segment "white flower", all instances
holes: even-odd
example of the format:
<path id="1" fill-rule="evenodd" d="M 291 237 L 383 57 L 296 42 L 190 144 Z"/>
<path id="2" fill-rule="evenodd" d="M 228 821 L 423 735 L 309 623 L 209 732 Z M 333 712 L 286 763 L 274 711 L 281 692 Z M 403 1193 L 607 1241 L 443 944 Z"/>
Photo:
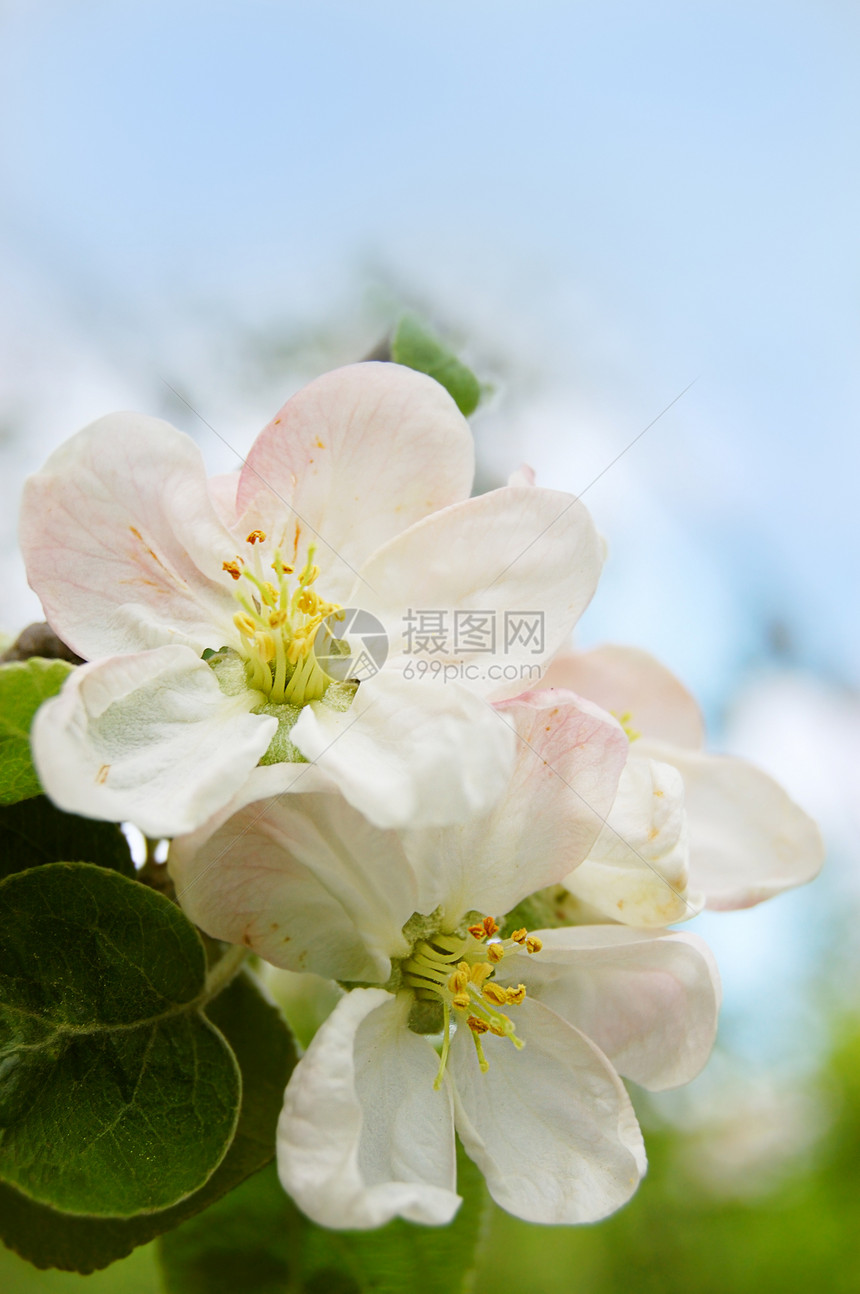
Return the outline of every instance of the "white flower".
<path id="1" fill-rule="evenodd" d="M 705 753 L 702 718 L 693 697 L 667 669 L 645 652 L 630 647 L 606 646 L 585 653 L 564 652 L 554 660 L 541 683 L 545 688 L 571 689 L 620 717 L 631 739 L 628 763 L 620 781 L 618 797 L 588 859 L 563 882 L 581 905 L 584 919 L 611 919 L 631 925 L 659 927 L 694 915 L 703 906 L 723 910 L 747 907 L 814 878 L 823 863 L 824 851 L 817 827 L 770 776 L 742 759 Z"/>
<path id="2" fill-rule="evenodd" d="M 298 794 L 246 807 L 216 831 L 172 843 L 171 868 L 180 900 L 191 917 L 214 936 L 245 944 L 278 966 L 311 971 L 354 985 L 324 1023 L 290 1079 L 278 1133 L 278 1164 L 284 1186 L 315 1221 L 330 1227 L 372 1228 L 396 1216 L 431 1224 L 446 1223 L 457 1209 L 454 1128 L 502 1207 L 527 1220 L 558 1223 L 595 1221 L 626 1202 L 646 1169 L 641 1136 L 619 1072 L 655 1089 L 684 1082 L 702 1067 L 714 1039 L 719 992 L 712 960 L 694 936 L 634 932 L 615 925 L 529 933 L 512 919 L 505 939 L 496 920 L 535 891 L 556 883 L 589 852 L 611 802 L 628 744 L 620 726 L 594 706 L 560 692 L 538 692 L 501 704 L 499 717 L 517 730 L 517 763 L 506 791 L 492 812 L 463 826 L 394 832 L 374 828 L 338 796 Z"/>
<path id="3" fill-rule="evenodd" d="M 33 728 L 34 759 L 47 792 L 62 808 L 92 817 L 133 821 L 153 837 L 192 831 L 239 793 L 248 799 L 297 786 L 306 791 L 335 786 L 377 824 L 458 822 L 492 805 L 511 769 L 512 740 L 484 700 L 522 690 L 501 668 L 529 663 L 539 672 L 591 598 L 601 567 L 599 543 L 584 507 L 558 492 L 507 488 L 469 500 L 474 455 L 468 426 L 448 394 L 430 378 L 395 365 L 363 363 L 323 376 L 293 397 L 257 439 L 241 472 L 207 483 L 200 453 L 190 439 L 156 419 L 121 413 L 100 420 L 64 444 L 26 485 L 20 535 L 31 582 L 57 634 L 89 662 L 72 673 L 60 696 L 41 708 Z M 479 610 L 502 622 L 505 612 L 526 610 L 543 617 L 543 644 L 504 645 L 501 628 L 495 652 L 447 651 L 445 683 L 403 675 L 410 658 L 403 623 L 413 608 Z M 392 644 L 383 670 L 360 684 L 332 681 L 318 662 L 313 643 L 322 623 L 349 606 L 370 610 L 381 620 Z"/>

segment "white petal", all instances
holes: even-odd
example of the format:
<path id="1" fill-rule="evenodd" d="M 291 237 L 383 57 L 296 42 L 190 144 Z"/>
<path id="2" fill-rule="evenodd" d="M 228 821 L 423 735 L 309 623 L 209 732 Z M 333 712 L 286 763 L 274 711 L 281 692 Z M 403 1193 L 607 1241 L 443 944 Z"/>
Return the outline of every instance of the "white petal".
<path id="1" fill-rule="evenodd" d="M 60 637 L 85 658 L 138 651 L 170 643 L 187 644 L 197 652 L 222 645 L 232 630 L 231 616 L 236 609 L 230 577 L 222 571 L 222 562 L 236 556 L 236 541 L 219 520 L 211 499 L 200 452 L 191 439 L 160 420 L 123 412 L 100 419 L 62 445 L 25 485 L 20 524 L 21 543 L 30 583 L 42 601 L 47 618 Z"/>
<path id="2" fill-rule="evenodd" d="M 452 1041 L 449 1065 L 454 1083 L 457 1130 L 466 1150 L 485 1175 L 493 1200 L 512 1214 L 531 1222 L 563 1224 L 594 1222 L 622 1206 L 632 1196 L 645 1169 L 644 1147 L 626 1090 L 604 1055 L 582 1034 L 541 1003 L 527 999 L 511 1013 L 525 1048 L 518 1052 L 509 1040 L 485 1034 L 482 1039 L 490 1070 L 480 1072 L 468 1027 L 460 1027 Z"/>
<path id="3" fill-rule="evenodd" d="M 621 778 L 617 796 L 605 825 L 585 862 L 563 880 L 565 885 L 578 902 L 584 905 L 586 916 L 599 920 L 612 920 L 635 926 L 660 927 L 694 916 L 702 905 L 702 897 L 688 890 L 689 848 L 682 779 L 673 766 L 635 755 L 636 742 Z"/>
<path id="4" fill-rule="evenodd" d="M 468 425 L 445 389 L 430 377 L 392 363 L 360 363 L 327 373 L 294 395 L 256 439 L 242 472 L 236 504 L 250 527 L 257 524 L 285 550 L 295 551 L 300 565 L 310 542 L 318 545 L 316 559 L 324 572 L 324 596 L 341 602 L 355 579 L 355 571 L 375 549 L 425 515 L 469 496 L 474 468 L 473 443 Z"/>
<path id="5" fill-rule="evenodd" d="M 587 509 L 572 496 L 534 487 L 504 487 L 433 514 L 389 542 L 368 561 L 351 596 L 380 619 L 389 633 L 391 658 L 401 668 L 450 669 L 447 678 L 457 678 L 475 691 L 497 698 L 518 694 L 536 683 L 545 664 L 563 643 L 595 592 L 602 564 L 601 546 Z M 428 654 L 418 650 L 416 615 L 435 611 L 445 616 L 442 650 Z M 475 614 L 495 630 L 492 642 L 488 629 L 477 636 L 465 632 Z"/>
<path id="6" fill-rule="evenodd" d="M 681 750 L 656 743 L 648 743 L 647 752 L 674 765 L 683 776 L 690 833 L 690 885 L 706 894 L 707 907 L 724 910 L 747 907 L 814 878 L 823 864 L 824 849 L 818 827 L 770 776 L 744 760 Z"/>
<path id="7" fill-rule="evenodd" d="M 704 738 L 704 727 L 700 710 L 692 695 L 672 673 L 651 655 L 637 648 L 614 645 L 605 645 L 587 652 L 561 652 L 551 664 L 543 680 L 543 686 L 566 688 L 587 697 L 615 715 L 630 714 L 630 725 L 643 736 L 694 749 L 701 748 Z"/>
<path id="8" fill-rule="evenodd" d="M 715 1038 L 720 1001 L 720 984 L 713 956 L 700 938 L 684 933 L 656 934 L 607 925 L 564 928 L 538 932 L 544 947 L 532 957 L 525 953 L 505 957 L 496 974 L 500 982 L 525 982 L 530 996 L 535 996 L 592 1039 L 622 1075 L 654 1091 L 685 1084 L 698 1074 L 708 1059 Z"/>
<path id="9" fill-rule="evenodd" d="M 279 1173 L 284 1187 L 313 1222 L 332 1228 L 372 1228 L 398 1217 L 435 1226 L 449 1222 L 461 1203 L 455 1192 L 455 1157 L 450 1086 L 446 1079 L 439 1091 L 432 1090 L 439 1059 L 428 1042 L 407 1029 L 410 996 L 394 998 L 378 989 L 349 992 L 322 1026 L 290 1079 L 278 1128 L 277 1151 Z"/>
<path id="10" fill-rule="evenodd" d="M 444 918 L 456 924 L 469 909 L 498 916 L 535 891 L 558 881 L 587 854 L 613 801 L 617 780 L 627 758 L 628 741 L 618 724 L 592 704 L 566 693 L 534 692 L 495 706 L 502 737 L 508 728 L 516 733 L 516 760 L 512 776 L 492 811 L 459 827 L 404 832 L 404 847 L 416 868 L 422 888 L 421 911 L 429 912 L 441 905 Z"/>
<path id="11" fill-rule="evenodd" d="M 305 707 L 290 736 L 305 758 L 312 760 L 337 785 L 346 799 L 380 827 L 435 825 L 462 821 L 485 810 L 498 799 L 508 779 L 514 756 L 514 738 L 484 701 L 456 683 L 446 685 L 406 680 L 386 669 L 359 687 L 351 708 L 342 713 L 317 702 Z"/>
<path id="12" fill-rule="evenodd" d="M 212 670 L 187 647 L 171 646 L 133 655 L 113 657 L 77 668 L 69 677 L 60 694 L 44 704 L 36 714 L 32 734 L 34 761 L 46 793 L 65 811 L 112 821 L 131 821 L 150 837 L 171 836 L 196 829 L 223 805 L 234 787 L 240 786 L 269 745 L 277 725 L 274 718 L 247 713 L 260 696 L 251 692 L 228 698 L 222 693 Z"/>
<path id="13" fill-rule="evenodd" d="M 296 793 L 246 805 L 205 840 L 205 833 L 172 842 L 169 863 L 180 903 L 190 918 L 211 936 L 248 947 L 273 965 L 346 981 L 384 982 L 391 973 L 390 957 L 409 954 L 401 929 L 418 908 L 417 885 L 396 835 L 376 829 L 338 794 Z"/>

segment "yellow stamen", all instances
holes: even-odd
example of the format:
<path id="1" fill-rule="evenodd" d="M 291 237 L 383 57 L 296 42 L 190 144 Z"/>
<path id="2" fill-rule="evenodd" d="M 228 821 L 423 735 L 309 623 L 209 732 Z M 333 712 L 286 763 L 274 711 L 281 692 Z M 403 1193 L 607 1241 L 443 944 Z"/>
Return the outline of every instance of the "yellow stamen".
<path id="1" fill-rule="evenodd" d="M 222 570 L 228 572 L 234 580 L 239 580 L 242 574 L 240 564 L 241 559 L 237 557 L 237 559 L 230 561 L 224 561 L 222 564 Z"/>
<path id="2" fill-rule="evenodd" d="M 482 991 L 482 995 L 485 1000 L 496 1006 L 504 1006 L 509 1002 L 505 988 L 500 985 L 490 982 L 483 987 Z"/>
<path id="3" fill-rule="evenodd" d="M 250 532 L 246 538 L 246 542 L 253 546 L 256 542 L 264 542 L 267 536 L 262 530 L 256 529 Z"/>
<path id="4" fill-rule="evenodd" d="M 520 928 L 513 932 L 510 937 L 516 943 L 521 945 L 524 944 L 528 933 L 526 928 Z"/>
<path id="5" fill-rule="evenodd" d="M 526 949 L 529 954 L 534 954 L 540 952 L 543 946 L 542 941 L 537 936 L 529 936 L 526 941 Z"/>
<path id="6" fill-rule="evenodd" d="M 509 987 L 505 990 L 506 996 L 506 1005 L 520 1005 L 526 996 L 526 988 L 523 984 L 519 984 L 516 988 Z"/>
<path id="7" fill-rule="evenodd" d="M 487 957 L 491 963 L 498 963 L 503 959 L 505 952 L 503 945 L 499 943 L 490 943 L 487 948 Z"/>
<path id="8" fill-rule="evenodd" d="M 253 638 L 256 631 L 256 625 L 249 615 L 242 613 L 236 613 L 233 618 L 234 623 L 239 631 L 246 637 Z"/>

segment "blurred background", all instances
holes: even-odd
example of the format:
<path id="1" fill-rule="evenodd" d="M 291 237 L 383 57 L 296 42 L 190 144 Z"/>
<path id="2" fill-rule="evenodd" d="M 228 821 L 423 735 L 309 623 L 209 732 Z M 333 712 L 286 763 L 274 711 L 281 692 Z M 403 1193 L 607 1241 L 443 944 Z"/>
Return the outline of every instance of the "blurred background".
<path id="1" fill-rule="evenodd" d="M 537 1230 L 496 1214 L 483 1279 L 501 1294 L 528 1284 L 554 1291 L 732 1291 L 860 1288 L 860 963 L 856 933 L 860 886 L 860 606 L 858 595 L 858 155 L 860 8 L 843 0 L 791 3 L 442 0 L 389 3 L 43 0 L 0 0 L 0 348 L 0 531 L 6 574 L 0 629 L 11 635 L 40 614 L 15 549 L 20 483 L 62 439 L 102 413 L 126 407 L 165 417 L 197 438 L 214 472 L 231 468 L 278 406 L 310 376 L 369 354 L 405 307 L 430 318 L 494 392 L 474 417 L 483 489 L 528 461 L 544 483 L 583 494 L 610 546 L 605 576 L 578 640 L 635 642 L 660 656 L 701 698 L 714 748 L 744 755 L 771 771 L 823 825 L 829 865 L 813 886 L 751 911 L 695 919 L 720 961 L 726 992 L 721 1042 L 708 1070 L 691 1088 L 640 1104 L 653 1168 L 634 1201 L 615 1220 L 587 1230 Z M 155 1255 L 147 1249 L 93 1279 L 33 1271 L 0 1251 L 0 1279 L 9 1290 L 158 1290 Z"/>

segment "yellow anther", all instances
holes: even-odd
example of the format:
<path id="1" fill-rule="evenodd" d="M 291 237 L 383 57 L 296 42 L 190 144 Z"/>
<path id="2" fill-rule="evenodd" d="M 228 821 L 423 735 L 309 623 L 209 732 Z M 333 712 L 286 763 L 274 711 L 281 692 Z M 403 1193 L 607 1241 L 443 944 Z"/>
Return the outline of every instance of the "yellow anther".
<path id="1" fill-rule="evenodd" d="M 492 982 L 485 985 L 482 990 L 482 995 L 485 1000 L 496 1006 L 503 1006 L 507 1004 L 509 1000 L 505 988 Z"/>
<path id="2" fill-rule="evenodd" d="M 452 973 L 448 980 L 448 988 L 454 994 L 458 994 L 463 995 L 468 986 L 469 980 L 468 971 L 464 973 L 463 970 L 459 968 Z"/>
<path id="3" fill-rule="evenodd" d="M 279 592 L 272 583 L 265 581 L 260 584 L 260 594 L 263 601 L 267 606 L 274 607 L 278 606 L 279 596 Z"/>
<path id="4" fill-rule="evenodd" d="M 265 541 L 267 535 L 262 530 L 254 529 L 246 536 L 246 542 L 252 545 L 256 543 Z"/>
<path id="5" fill-rule="evenodd" d="M 498 1037 L 504 1038 L 508 1036 L 504 1028 L 492 1023 L 488 1025 L 489 1032 Z"/>
<path id="6" fill-rule="evenodd" d="M 487 957 L 491 963 L 498 963 L 503 959 L 505 952 L 503 945 L 499 943 L 490 943 L 487 948 Z"/>
<path id="7" fill-rule="evenodd" d="M 274 659 L 277 651 L 275 640 L 272 635 L 266 632 L 259 632 L 256 636 L 256 645 L 259 653 L 263 660 L 267 663 Z"/>
<path id="8" fill-rule="evenodd" d="M 493 968 L 491 964 L 487 962 L 473 964 L 471 968 L 470 975 L 471 982 L 480 988 L 483 983 L 493 972 Z"/>
<path id="9" fill-rule="evenodd" d="M 296 606 L 299 611 L 307 615 L 316 615 L 321 602 L 318 596 L 313 590 L 307 589 L 303 589 L 296 599 Z"/>
<path id="10" fill-rule="evenodd" d="M 467 992 L 458 992 L 453 995 L 452 1001 L 455 1008 L 459 1010 L 467 1010 L 471 1004 L 471 1000 Z"/>
<path id="11" fill-rule="evenodd" d="M 300 659 L 305 655 L 307 645 L 301 635 L 297 633 L 287 647 L 287 659 L 292 664 L 297 664 Z"/>
<path id="12" fill-rule="evenodd" d="M 309 550 L 308 560 L 305 567 L 300 574 L 298 578 L 299 584 L 304 587 L 314 583 L 318 577 L 320 572 L 319 566 L 311 563 L 311 553 Z"/>
<path id="13" fill-rule="evenodd" d="M 506 994 L 506 1003 L 509 1005 L 520 1005 L 526 996 L 526 988 L 523 984 L 519 984 L 516 988 L 509 987 L 505 990 Z"/>
<path id="14" fill-rule="evenodd" d="M 288 620 L 288 613 L 282 609 L 276 609 L 270 613 L 268 620 L 269 626 L 273 629 L 282 627 Z"/>
<path id="15" fill-rule="evenodd" d="M 474 1034 L 483 1034 L 491 1030 L 491 1026 L 486 1022 L 472 1015 L 467 1020 L 467 1024 Z"/>
<path id="16" fill-rule="evenodd" d="M 475 939 L 482 940 L 486 939 L 487 935 L 482 924 L 476 924 L 468 927 L 468 933 L 472 935 Z"/>
<path id="17" fill-rule="evenodd" d="M 234 580 L 239 580 L 241 576 L 241 567 L 240 565 L 241 559 L 237 557 L 234 561 L 224 561 L 222 564 L 222 570 L 228 572 Z"/>
<path id="18" fill-rule="evenodd" d="M 294 572 L 294 567 L 291 565 L 283 563 L 278 555 L 270 566 L 279 576 L 288 575 L 292 575 Z"/>
<path id="19" fill-rule="evenodd" d="M 535 936 L 529 936 L 526 940 L 526 948 L 528 953 L 532 954 L 540 952 L 543 946 L 541 939 Z"/>
<path id="20" fill-rule="evenodd" d="M 494 935 L 499 931 L 499 927 L 493 918 L 488 916 L 484 918 L 482 924 L 488 938 L 489 937 Z"/>
<path id="21" fill-rule="evenodd" d="M 520 928 L 513 932 L 510 937 L 516 943 L 521 945 L 525 943 L 528 933 L 526 928 Z"/>
<path id="22" fill-rule="evenodd" d="M 252 637 L 255 635 L 257 626 L 249 615 L 240 612 L 235 614 L 233 618 L 234 624 L 245 637 Z"/>

